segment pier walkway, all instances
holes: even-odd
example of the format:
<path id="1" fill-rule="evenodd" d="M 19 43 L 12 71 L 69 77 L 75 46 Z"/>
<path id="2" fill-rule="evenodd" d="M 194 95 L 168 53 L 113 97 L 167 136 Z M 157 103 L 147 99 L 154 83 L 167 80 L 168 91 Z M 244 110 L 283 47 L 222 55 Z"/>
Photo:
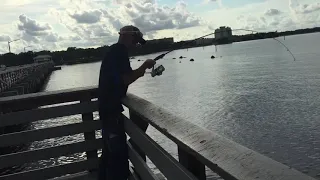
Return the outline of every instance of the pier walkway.
<path id="1" fill-rule="evenodd" d="M 51 61 L 49 62 L 35 63 L 26 65 L 10 67 L 8 67 L 5 69 L 0 71 L 0 97 L 14 95 L 18 95 L 36 92 L 37 88 L 42 86 L 42 83 L 47 76 L 52 72 L 54 65 L 55 64 Z"/>

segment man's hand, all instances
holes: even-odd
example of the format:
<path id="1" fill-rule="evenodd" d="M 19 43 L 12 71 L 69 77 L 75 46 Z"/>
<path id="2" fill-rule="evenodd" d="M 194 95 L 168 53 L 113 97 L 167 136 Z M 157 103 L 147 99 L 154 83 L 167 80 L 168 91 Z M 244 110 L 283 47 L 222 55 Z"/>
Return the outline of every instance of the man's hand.
<path id="1" fill-rule="evenodd" d="M 139 78 L 143 76 L 144 76 L 146 69 L 151 69 L 156 63 L 155 61 L 151 59 L 147 59 L 140 67 L 135 70 L 130 74 L 124 75 L 123 78 L 125 84 L 128 85 L 129 85 L 135 81 Z"/>
<path id="2" fill-rule="evenodd" d="M 156 63 L 157 62 L 152 59 L 148 59 L 141 65 L 146 69 L 151 69 Z"/>
<path id="3" fill-rule="evenodd" d="M 138 76 L 140 77 L 144 76 L 146 69 L 150 69 L 157 63 L 152 59 L 147 59 L 137 70 Z"/>

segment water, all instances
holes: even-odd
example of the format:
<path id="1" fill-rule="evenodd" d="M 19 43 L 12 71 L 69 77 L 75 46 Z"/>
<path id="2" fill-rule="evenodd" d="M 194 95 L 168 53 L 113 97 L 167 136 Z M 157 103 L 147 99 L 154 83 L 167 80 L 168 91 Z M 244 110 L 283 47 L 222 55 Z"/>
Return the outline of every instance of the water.
<path id="1" fill-rule="evenodd" d="M 243 42 L 219 46 L 217 53 L 214 46 L 179 50 L 175 51 L 158 62 L 167 69 L 161 77 L 152 78 L 149 73 L 129 87 L 129 92 L 146 99 L 190 121 L 233 140 L 247 147 L 299 170 L 311 176 L 319 178 L 320 174 L 320 74 L 320 40 L 320 33 L 292 36 L 279 39 L 287 45 L 296 57 L 295 62 L 283 46 L 271 39 Z M 62 70 L 54 72 L 44 90 L 49 91 L 88 86 L 97 85 L 98 81 L 100 62 L 96 63 L 63 66 Z M 147 132 L 176 157 L 176 148 L 173 148 L 172 143 L 162 136 L 158 137 L 159 133 L 150 128 Z M 56 140 L 50 140 L 33 145 L 40 147 L 51 141 L 57 144 L 76 141 L 80 141 L 83 137 L 77 136 L 72 138 L 68 137 Z M 39 127 L 51 126 L 70 121 L 79 121 L 80 117 L 72 116 L 69 120 L 45 121 L 35 125 Z M 136 60 L 141 59 L 154 58 L 157 54 L 136 57 L 131 63 L 133 69 L 143 63 Z M 85 154 L 79 154 L 72 157 L 62 157 L 62 164 Z M 187 59 L 178 59 L 182 54 Z M 48 163 L 59 163 L 57 159 Z M 211 59 L 211 54 L 218 58 Z M 192 57 L 196 62 L 189 62 Z"/>

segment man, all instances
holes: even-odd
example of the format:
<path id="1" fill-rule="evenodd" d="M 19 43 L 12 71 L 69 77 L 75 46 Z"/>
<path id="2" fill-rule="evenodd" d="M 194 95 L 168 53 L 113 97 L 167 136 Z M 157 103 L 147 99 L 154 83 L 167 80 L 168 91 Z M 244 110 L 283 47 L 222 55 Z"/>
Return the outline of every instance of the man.
<path id="1" fill-rule="evenodd" d="M 99 114 L 102 125 L 102 134 L 104 145 L 99 170 L 99 180 L 127 180 L 129 173 L 128 151 L 126 141 L 126 136 L 124 128 L 124 122 L 122 117 L 122 113 L 124 110 L 122 106 L 121 99 L 126 96 L 127 90 L 129 85 L 145 74 L 146 69 L 150 69 L 155 65 L 155 61 L 151 59 L 146 60 L 138 69 L 132 70 L 128 55 L 128 50 L 134 47 L 138 44 L 145 44 L 146 42 L 143 38 L 142 34 L 138 28 L 133 26 L 126 26 L 120 29 L 118 42 L 109 47 L 104 60 L 102 62 L 100 71 L 98 95 L 99 107 Z"/>

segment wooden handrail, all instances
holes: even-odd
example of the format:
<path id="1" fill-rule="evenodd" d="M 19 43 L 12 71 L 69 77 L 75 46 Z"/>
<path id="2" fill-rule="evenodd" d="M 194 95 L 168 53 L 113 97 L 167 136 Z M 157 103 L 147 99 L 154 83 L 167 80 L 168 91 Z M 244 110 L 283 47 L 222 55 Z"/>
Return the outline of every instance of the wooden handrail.
<path id="1" fill-rule="evenodd" d="M 194 157 L 199 161 L 221 176 L 221 178 L 243 180 L 296 180 L 314 180 L 314 179 L 292 168 L 275 161 L 267 157 L 236 143 L 213 132 L 200 127 L 171 113 L 166 110 L 132 94 L 128 94 L 127 98 L 123 100 L 124 105 L 138 114 L 144 120 L 150 124 L 178 145 L 178 147 Z"/>
<path id="2" fill-rule="evenodd" d="M 0 105 L 15 105 L 19 103 L 28 103 L 31 101 L 35 101 L 42 105 L 47 105 L 60 103 L 73 101 L 77 101 L 81 99 L 81 95 L 88 94 L 92 94 L 93 98 L 98 96 L 97 95 L 97 86 L 88 86 L 90 87 L 74 88 L 63 90 L 52 91 L 33 93 L 20 95 L 7 97 L 0 97 Z M 59 100 L 54 100 L 57 99 Z"/>
<path id="3" fill-rule="evenodd" d="M 139 97 L 129 93 L 123 100 L 123 104 L 130 110 L 130 121 L 126 118 L 125 123 L 127 133 L 132 138 L 129 143 L 130 149 L 130 158 L 137 166 L 137 171 L 141 173 L 141 177 L 151 177 L 157 179 L 151 172 L 144 163 L 146 154 L 153 161 L 169 180 L 175 178 L 174 172 L 177 172 L 180 178 L 205 180 L 205 166 L 218 174 L 223 178 L 227 179 L 248 180 L 314 180 L 314 179 L 298 171 L 271 159 L 232 141 L 213 132 L 198 126 L 185 119 L 179 117 L 160 107 L 155 105 L 148 101 Z M 0 114 L 0 127 L 52 118 L 77 114 L 81 114 L 83 122 L 55 127 L 25 131 L 8 134 L 0 135 L 0 139 L 2 143 L 0 147 L 61 136 L 83 133 L 85 138 L 85 142 L 95 142 L 95 130 L 101 129 L 101 125 L 93 119 L 92 113 L 98 110 L 96 101 L 97 95 L 97 87 L 86 87 L 60 91 L 39 93 L 10 97 L 0 98 L 0 111 L 4 108 L 18 108 L 18 111 L 6 111 L 4 114 Z M 166 136 L 176 144 L 178 148 L 179 158 L 178 162 L 153 141 L 145 132 L 149 124 Z M 17 154 L 20 158 L 24 155 L 29 155 L 38 156 L 35 160 L 56 155 L 68 154 L 66 151 L 66 147 L 53 147 L 59 151 L 48 156 L 44 153 L 53 151 L 49 149 L 21 152 Z M 96 148 L 87 148 L 82 143 L 68 146 L 73 148 L 72 152 L 76 151 L 75 147 L 82 146 L 81 151 L 86 151 L 88 159 L 92 159 L 91 163 L 96 162 Z M 0 156 L 0 159 L 7 159 L 16 160 L 16 162 L 10 162 L 9 166 L 25 162 L 31 161 L 30 157 L 24 160 L 18 159 L 11 154 Z M 54 177 L 54 172 L 61 176 L 63 166 L 47 168 L 44 171 L 49 173 L 47 177 Z M 38 177 L 44 173 L 39 170 L 25 173 L 29 177 Z M 84 169 L 81 165 L 89 162 L 80 162 L 75 164 L 73 172 Z M 7 178 L 23 177 L 23 174 L 19 173 Z M 34 104 L 33 108 L 25 110 L 32 103 Z M 0 167 L 6 167 L 6 164 L 0 163 Z M 102 144 L 95 144 L 98 149 Z M 15 121 L 15 118 L 17 122 L 13 124 L 10 120 Z M 93 163 L 89 167 L 96 167 Z M 43 106 L 37 110 L 38 106 Z M 165 168 L 170 166 L 170 170 Z M 63 103 L 72 103 L 67 105 Z"/>
<path id="4" fill-rule="evenodd" d="M 13 96 L 6 97 L 0 98 L 0 114 L 2 110 L 4 111 L 8 109 L 12 110 L 12 111 L 16 109 L 27 109 L 31 107 L 37 107 L 41 106 L 57 104 L 62 103 L 66 103 L 71 102 L 80 101 L 82 96 L 86 96 L 86 97 L 90 96 L 92 98 L 96 98 L 97 96 L 97 87 L 86 87 L 82 88 L 77 88 L 65 90 L 53 91 L 47 92 L 33 93 L 21 95 Z"/>
<path id="5" fill-rule="evenodd" d="M 0 127 L 8 126 L 13 125 L 25 123 L 36 122 L 34 121 L 44 120 L 52 118 L 56 118 L 60 117 L 67 116 L 84 113 L 91 113 L 98 110 L 98 104 L 95 100 L 94 102 L 86 102 L 71 104 L 64 105 L 52 107 L 43 108 L 13 112 L 6 113 L 1 116 Z M 26 117 L 33 117 L 31 118 L 24 118 Z"/>
<path id="6" fill-rule="evenodd" d="M 125 118 L 125 127 L 126 131 L 129 135 L 129 136 L 133 138 L 134 142 L 145 151 L 145 152 L 151 160 L 161 171 L 162 172 L 168 176 L 165 176 L 169 179 L 197 180 L 197 179 L 193 174 L 188 171 L 180 164 L 167 152 L 163 149 L 155 142 L 142 131 L 132 122 L 128 119 Z"/>

